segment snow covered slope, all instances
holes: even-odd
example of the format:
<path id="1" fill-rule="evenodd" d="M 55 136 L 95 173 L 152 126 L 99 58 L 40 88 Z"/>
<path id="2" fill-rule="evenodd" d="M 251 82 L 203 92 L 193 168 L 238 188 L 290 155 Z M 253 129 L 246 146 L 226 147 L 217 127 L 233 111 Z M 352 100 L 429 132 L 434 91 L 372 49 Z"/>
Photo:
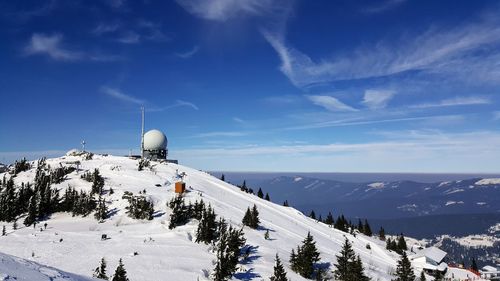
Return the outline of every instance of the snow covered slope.
<path id="1" fill-rule="evenodd" d="M 359 234 L 355 237 L 312 220 L 293 208 L 281 206 L 247 193 L 204 172 L 180 165 L 152 162 L 153 167 L 138 171 L 138 161 L 124 157 L 95 155 L 92 160 L 85 160 L 77 156 L 68 156 L 46 160 L 52 168 L 80 160 L 80 170 L 69 174 L 66 180 L 54 186 L 61 189 L 71 186 L 75 188 L 89 191 L 92 185 L 79 177 L 84 172 L 98 167 L 105 180 L 105 190 L 113 189 L 115 194 L 104 194 L 112 216 L 103 223 L 98 223 L 91 215 L 87 217 L 74 217 L 65 213 L 57 213 L 47 220 L 48 228 L 42 231 L 38 228 L 20 226 L 18 230 L 13 230 L 11 225 L 7 225 L 7 236 L 0 237 L 0 252 L 6 253 L 86 276 L 90 276 L 103 256 L 108 263 L 108 276 L 113 272 L 121 257 L 131 280 L 209 280 L 209 275 L 214 266 L 215 256 L 210 246 L 194 243 L 197 221 L 193 220 L 187 225 L 168 230 L 170 210 L 165 204 L 176 195 L 172 189 L 178 173 L 187 173 L 185 179 L 187 192 L 184 200 L 193 202 L 202 199 L 213 206 L 217 215 L 224 218 L 232 224 L 239 227 L 246 208 L 256 203 L 260 213 L 261 228 L 255 230 L 245 227 L 244 232 L 248 244 L 254 247 L 249 259 L 233 279 L 256 280 L 267 279 L 272 274 L 275 254 L 279 254 L 287 269 L 289 278 L 296 280 L 305 280 L 290 270 L 288 261 L 291 249 L 299 245 L 310 230 L 321 253 L 322 262 L 331 263 L 331 270 L 346 236 L 353 244 L 353 248 L 363 261 L 366 273 L 375 280 L 391 280 L 390 272 L 394 272 L 398 256 L 386 250 L 384 242 Z M 121 198 L 126 190 L 136 194 L 146 189 L 146 195 L 154 202 L 156 212 L 152 221 L 142 221 L 129 218 L 125 212 L 129 202 Z M 15 179 L 16 184 L 33 181 L 36 172 L 34 168 L 18 175 Z M 267 228 L 270 233 L 270 240 L 263 239 Z M 107 234 L 110 239 L 102 241 L 101 234 Z M 366 248 L 369 243 L 372 249 Z"/>
<path id="2" fill-rule="evenodd" d="M 29 261 L 19 258 L 0 253 L 0 281 L 7 281 L 13 280 L 22 281 L 82 281 L 99 280 L 68 273 L 54 268 L 41 265 L 35 262 Z"/>

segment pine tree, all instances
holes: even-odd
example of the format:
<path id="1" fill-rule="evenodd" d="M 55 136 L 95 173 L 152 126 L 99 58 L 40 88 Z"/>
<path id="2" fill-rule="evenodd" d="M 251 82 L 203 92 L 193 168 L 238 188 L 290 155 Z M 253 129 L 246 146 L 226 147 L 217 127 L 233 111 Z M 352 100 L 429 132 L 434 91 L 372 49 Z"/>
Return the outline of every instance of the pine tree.
<path id="1" fill-rule="evenodd" d="M 405 251 L 402 251 L 402 256 L 398 263 L 396 270 L 396 279 L 393 279 L 393 281 L 414 281 L 416 277 L 412 268 L 411 263 L 408 258 Z"/>
<path id="2" fill-rule="evenodd" d="M 92 184 L 92 193 L 95 194 L 102 194 L 103 189 L 104 185 L 104 179 L 100 174 L 98 169 L 96 168 L 92 176 L 93 177 Z"/>
<path id="3" fill-rule="evenodd" d="M 475 259 L 473 256 L 471 264 L 471 268 L 472 270 L 477 272 L 478 271 L 478 267 Z"/>
<path id="4" fill-rule="evenodd" d="M 172 229 L 178 226 L 186 224 L 189 219 L 188 209 L 184 202 L 184 198 L 180 195 L 174 198 L 169 202 L 169 206 L 172 210 L 172 212 L 170 216 L 169 229 Z"/>
<path id="5" fill-rule="evenodd" d="M 250 228 L 257 229 L 258 227 L 260 222 L 258 209 L 257 208 L 255 204 L 251 210 L 248 207 L 242 220 L 242 223 L 247 226 L 252 227 Z"/>
<path id="6" fill-rule="evenodd" d="M 216 255 L 217 259 L 213 274 L 214 280 L 219 281 L 228 280 L 233 275 L 236 270 L 236 268 L 241 251 L 241 248 L 245 245 L 246 241 L 243 234 L 243 230 L 234 230 L 231 225 L 227 229 L 227 225 L 223 219 L 221 219 L 219 225 L 219 236 L 217 246 L 217 251 Z"/>
<path id="7" fill-rule="evenodd" d="M 17 220 L 18 219 L 14 220 L 13 225 L 13 230 L 17 230 L 18 226 Z"/>
<path id="8" fill-rule="evenodd" d="M 242 220 L 243 225 L 248 226 L 250 226 L 251 225 L 252 215 L 250 208 L 248 207 Z"/>
<path id="9" fill-rule="evenodd" d="M 365 218 L 365 222 L 363 226 L 363 234 L 365 234 L 367 236 L 372 236 L 372 231 L 370 226 L 367 220 Z"/>
<path id="10" fill-rule="evenodd" d="M 282 206 L 289 207 L 289 204 L 287 200 L 285 200 L 283 204 L 284 205 Z"/>
<path id="11" fill-rule="evenodd" d="M 363 265 L 360 256 L 358 255 L 355 261 L 352 265 L 352 272 L 354 276 L 354 277 L 353 281 L 368 281 L 371 279 L 365 275 Z"/>
<path id="12" fill-rule="evenodd" d="M 195 242 L 199 243 L 202 242 L 208 244 L 215 240 L 217 236 L 217 228 L 216 215 L 210 205 L 205 209 L 203 210 L 201 219 L 198 225 L 197 231 L 196 238 Z"/>
<path id="13" fill-rule="evenodd" d="M 397 248 L 398 249 L 400 253 L 407 250 L 407 245 L 403 234 L 401 232 L 401 236 L 400 234 L 398 241 Z"/>
<path id="14" fill-rule="evenodd" d="M 225 181 L 225 176 L 226 175 L 222 174 L 220 179 L 221 181 Z"/>
<path id="15" fill-rule="evenodd" d="M 309 213 L 309 217 L 315 220 L 316 220 L 316 215 L 314 211 L 315 210 L 311 210 L 310 215 Z"/>
<path id="16" fill-rule="evenodd" d="M 269 230 L 267 229 L 264 235 L 265 240 L 269 240 Z"/>
<path id="17" fill-rule="evenodd" d="M 259 212 L 255 204 L 254 205 L 252 209 L 252 220 L 251 224 L 252 228 L 257 229 L 260 223 Z"/>
<path id="18" fill-rule="evenodd" d="M 270 280 L 273 281 L 288 281 L 288 279 L 286 275 L 286 272 L 284 268 L 278 255 L 277 253 L 276 255 L 274 269 L 274 273 L 272 277 L 270 277 Z"/>
<path id="19" fill-rule="evenodd" d="M 6 229 L 5 225 L 3 225 L 2 230 L 2 236 L 6 236 Z"/>
<path id="20" fill-rule="evenodd" d="M 106 205 L 105 200 L 99 195 L 96 212 L 95 211 L 94 218 L 100 222 L 104 222 L 104 221 L 107 217 L 108 213 L 108 209 Z"/>
<path id="21" fill-rule="evenodd" d="M 257 193 L 257 195 L 259 198 L 263 198 L 264 196 L 263 192 L 261 188 L 260 187 Z"/>
<path id="22" fill-rule="evenodd" d="M 291 268 L 296 272 L 302 276 L 306 278 L 310 278 L 314 276 L 315 270 L 314 265 L 320 261 L 320 257 L 314 241 L 313 237 L 309 232 L 306 237 L 303 241 L 301 246 L 297 248 L 297 254 L 293 249 L 290 259 Z"/>
<path id="23" fill-rule="evenodd" d="M 332 214 L 330 213 L 332 212 L 329 212 L 325 220 L 325 224 L 330 225 L 328 226 L 332 226 L 334 223 L 334 219 Z"/>
<path id="24" fill-rule="evenodd" d="M 36 219 L 38 215 L 37 204 L 37 198 L 36 193 L 31 197 L 28 209 L 28 214 L 25 219 L 23 223 L 25 226 L 29 226 L 36 222 Z"/>
<path id="25" fill-rule="evenodd" d="M 266 193 L 265 198 L 265 200 L 270 201 L 270 197 L 268 193 Z"/>
<path id="26" fill-rule="evenodd" d="M 420 276 L 420 281 L 426 281 L 426 279 L 424 271 L 422 269 Z"/>
<path id="27" fill-rule="evenodd" d="M 351 244 L 346 238 L 340 253 L 341 254 L 336 256 L 337 262 L 335 265 L 336 269 L 334 271 L 334 275 L 336 280 L 343 281 L 353 281 L 353 274 L 352 269 L 355 262 L 355 254 Z"/>
<path id="28" fill-rule="evenodd" d="M 129 281 L 129 279 L 127 277 L 127 273 L 122 262 L 122 259 L 120 258 L 118 267 L 116 268 L 112 281 Z"/>
<path id="29" fill-rule="evenodd" d="M 106 274 L 106 262 L 104 258 L 104 256 L 101 260 L 99 267 L 96 268 L 94 272 L 93 277 L 105 280 L 109 280 L 108 276 Z"/>
<path id="30" fill-rule="evenodd" d="M 385 231 L 383 227 L 381 227 L 379 231 L 379 238 L 380 240 L 385 241 L 386 237 L 385 236 Z"/>

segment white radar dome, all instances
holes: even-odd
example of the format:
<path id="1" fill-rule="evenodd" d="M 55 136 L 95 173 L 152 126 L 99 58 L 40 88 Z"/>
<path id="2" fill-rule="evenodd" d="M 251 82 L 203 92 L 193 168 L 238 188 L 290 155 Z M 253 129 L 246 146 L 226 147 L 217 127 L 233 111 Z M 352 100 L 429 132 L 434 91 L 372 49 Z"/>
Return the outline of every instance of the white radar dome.
<path id="1" fill-rule="evenodd" d="M 167 146 L 167 139 L 165 135 L 161 131 L 154 129 L 149 131 L 144 134 L 144 149 L 147 150 L 165 150 Z"/>

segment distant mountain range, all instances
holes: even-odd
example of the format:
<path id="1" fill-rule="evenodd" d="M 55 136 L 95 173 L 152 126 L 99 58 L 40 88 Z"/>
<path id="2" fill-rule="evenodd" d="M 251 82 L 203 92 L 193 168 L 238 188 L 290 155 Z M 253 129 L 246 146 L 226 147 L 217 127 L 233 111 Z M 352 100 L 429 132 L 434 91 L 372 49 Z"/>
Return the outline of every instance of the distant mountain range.
<path id="1" fill-rule="evenodd" d="M 260 187 L 271 196 L 272 201 L 279 202 L 287 200 L 289 204 L 307 213 L 313 210 L 318 214 L 326 215 L 329 211 L 333 211 L 335 216 L 342 213 L 350 217 L 389 219 L 433 215 L 491 213 L 500 213 L 500 178 L 485 179 L 481 178 L 433 183 L 423 183 L 412 181 L 371 182 L 363 183 L 356 183 L 297 176 L 282 176 L 260 181 L 254 190 Z"/>

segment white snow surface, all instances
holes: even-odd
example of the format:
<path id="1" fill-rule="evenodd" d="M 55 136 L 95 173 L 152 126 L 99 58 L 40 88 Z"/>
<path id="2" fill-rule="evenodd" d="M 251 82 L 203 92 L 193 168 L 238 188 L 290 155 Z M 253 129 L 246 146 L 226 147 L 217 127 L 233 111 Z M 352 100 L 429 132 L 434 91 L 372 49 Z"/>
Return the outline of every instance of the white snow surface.
<path id="1" fill-rule="evenodd" d="M 487 179 L 482 179 L 476 182 L 475 181 L 475 185 L 489 185 L 500 184 L 500 178 L 485 178 Z"/>
<path id="2" fill-rule="evenodd" d="M 399 255 L 385 249 L 385 242 L 358 233 L 355 237 L 308 218 L 297 210 L 267 201 L 247 193 L 204 172 L 180 165 L 151 162 L 153 167 L 138 171 L 138 160 L 123 157 L 94 155 L 93 160 L 84 160 L 78 156 L 67 156 L 47 160 L 47 164 L 53 167 L 80 160 L 80 171 L 69 174 L 64 182 L 53 186 L 63 190 L 69 186 L 82 190 L 90 190 L 92 185 L 79 177 L 84 173 L 98 167 L 105 180 L 105 190 L 114 189 L 114 195 L 106 192 L 104 196 L 112 216 L 103 223 L 97 223 L 92 214 L 87 217 L 74 217 L 66 213 L 55 213 L 47 220 L 48 228 L 43 231 L 22 225 L 21 217 L 18 230 L 13 230 L 11 224 L 6 224 L 7 236 L 0 237 L 0 252 L 84 276 L 91 276 L 103 256 L 107 260 L 108 276 L 114 272 L 120 258 L 122 258 L 130 280 L 139 281 L 166 280 L 208 280 L 214 266 L 215 255 L 211 246 L 194 242 L 198 222 L 194 219 L 186 225 L 169 230 L 168 225 L 170 210 L 166 205 L 175 195 L 173 188 L 177 173 L 187 173 L 185 179 L 187 190 L 185 197 L 186 202 L 203 199 L 205 203 L 210 203 L 219 217 L 223 217 L 234 226 L 242 227 L 241 221 L 247 207 L 256 205 L 260 214 L 261 228 L 255 230 L 245 227 L 244 231 L 248 245 L 256 247 L 249 259 L 234 276 L 232 280 L 266 280 L 272 275 L 275 255 L 278 253 L 287 270 L 288 277 L 292 280 L 306 280 L 290 270 L 289 265 L 290 251 L 302 242 L 309 231 L 313 235 L 321 255 L 321 261 L 331 263 L 330 270 L 334 269 L 336 258 L 346 237 L 350 240 L 356 253 L 360 255 L 366 272 L 373 280 L 391 280 L 390 272 L 394 272 Z M 135 220 L 128 217 L 125 208 L 129 203 L 121 197 L 126 190 L 136 194 L 145 189 L 148 197 L 155 203 L 156 217 L 150 221 Z M 15 179 L 16 185 L 34 180 L 35 168 L 18 175 Z M 267 228 L 270 233 L 270 240 L 263 239 Z M 107 234 L 110 239 L 101 242 L 101 234 Z M 371 249 L 367 249 L 366 244 L 370 244 Z"/>
<path id="3" fill-rule="evenodd" d="M 69 273 L 50 267 L 42 265 L 32 261 L 27 261 L 27 260 L 0 253 L 0 281 L 7 281 L 15 280 L 20 281 L 80 281 L 101 280 L 76 275 Z"/>

